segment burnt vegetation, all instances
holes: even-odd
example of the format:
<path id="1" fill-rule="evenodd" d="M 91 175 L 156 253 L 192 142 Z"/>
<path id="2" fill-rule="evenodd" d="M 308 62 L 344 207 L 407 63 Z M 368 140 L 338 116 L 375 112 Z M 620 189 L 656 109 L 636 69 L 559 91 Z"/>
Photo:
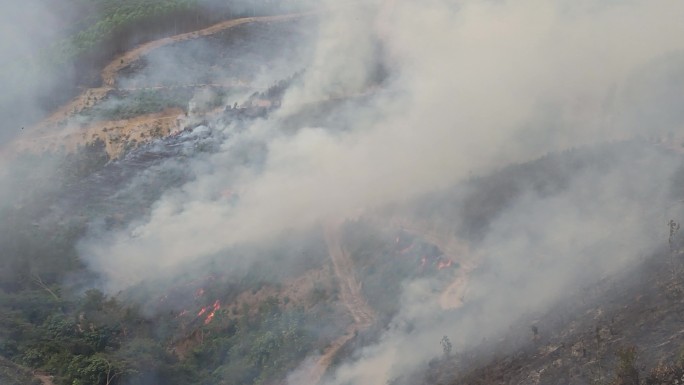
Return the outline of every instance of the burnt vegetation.
<path id="1" fill-rule="evenodd" d="M 294 236 L 277 249 L 234 248 L 188 269 L 186 275 L 160 283 L 143 284 L 111 298 L 94 289 L 84 291 L 96 279 L 77 257 L 77 242 L 94 223 L 122 227 L 159 197 L 158 193 L 193 177 L 182 167 L 169 167 L 168 160 L 178 156 L 155 143 L 134 150 L 121 160 L 109 163 L 98 156 L 98 144 L 51 164 L 58 170 L 51 179 L 41 180 L 45 187 L 15 198 L 3 207 L 2 236 L 3 254 L 0 281 L 1 356 L 8 360 L 3 380 L 12 385 L 35 369 L 52 375 L 56 384 L 213 384 L 232 378 L 242 383 L 263 383 L 281 379 L 312 351 L 322 351 L 349 323 L 332 304 L 339 293 L 332 287 L 317 283 L 303 300 L 269 294 L 255 302 L 238 302 L 241 293 L 260 293 L 263 287 L 294 278 L 311 269 L 331 269 L 320 233 L 310 242 Z M 684 301 L 678 288 L 680 276 L 671 273 L 681 269 L 681 236 L 674 221 L 663 224 L 664 243 L 661 251 L 624 276 L 601 281 L 597 286 L 586 287 L 569 301 L 533 319 L 518 320 L 504 339 L 488 341 L 465 352 L 453 350 L 449 337 L 434 342 L 444 350 L 444 356 L 415 378 L 398 378 L 395 383 L 513 384 L 538 375 L 543 384 L 569 379 L 567 383 L 646 384 L 674 383 L 683 373 L 681 357 L 684 336 L 678 331 L 676 317 Z M 472 180 L 431 199 L 419 212 L 426 217 L 440 217 L 447 222 L 465 218 L 453 228 L 467 228 L 476 243 L 480 233 L 516 195 L 519 184 L 532 185 L 541 194 L 554 194 L 582 169 L 629 161 L 622 156 L 635 150 L 637 142 L 570 151 L 504 169 L 490 176 Z M 402 283 L 426 276 L 439 280 L 440 249 L 402 230 L 379 229 L 371 222 L 361 221 L 349 222 L 344 229 L 344 240 L 355 263 L 363 293 L 381 318 L 377 325 L 358 334 L 337 356 L 336 363 L 355 349 L 373 343 L 399 308 Z M 464 197 L 470 211 L 473 204 L 489 210 L 487 218 L 460 216 L 463 205 L 432 213 L 436 201 L 445 207 Z M 235 259 L 259 259 L 258 255 L 268 255 L 263 262 L 222 276 L 221 265 Z M 165 166 L 146 179 L 146 189 L 135 184 L 135 175 L 148 167 L 152 171 L 166 158 Z M 31 173 L 17 172 L 13 183 L 27 186 L 37 182 Z M 45 165 L 44 159 L 25 158 L 21 164 Z M 107 195 L 106 180 L 119 186 Z M 673 185 L 673 199 L 678 200 L 681 189 Z M 270 269 L 273 263 L 288 269 Z M 76 210 L 62 215 L 66 207 Z M 493 348 L 501 355 L 489 356 Z M 564 172 L 554 165 L 564 165 Z"/>
<path id="2" fill-rule="evenodd" d="M 65 4 L 52 4 L 50 10 L 60 22 L 59 29 L 51 38 L 39 42 L 41 49 L 31 57 L 19 56 L 9 58 L 5 71 L 11 71 L 11 77 L 21 80 L 23 92 L 3 101 L 1 113 L 7 118 L 6 125 L 29 126 L 44 117 L 34 109 L 27 109 L 23 106 L 37 104 L 44 115 L 54 110 L 79 94 L 81 89 L 100 86 L 100 70 L 116 56 L 142 43 L 157 39 L 200 29 L 224 20 L 303 11 L 296 4 L 285 1 L 262 0 L 246 3 L 239 1 L 185 0 L 126 0 L 122 1 L 104 0 L 79 0 Z"/>
<path id="3" fill-rule="evenodd" d="M 175 276 L 167 281 L 138 286 L 115 297 L 107 296 L 97 289 L 87 289 L 96 279 L 80 261 L 76 250 L 78 241 L 92 225 L 105 215 L 124 223 L 126 216 L 119 216 L 130 202 L 110 200 L 106 207 L 96 203 L 93 195 L 79 195 L 76 199 L 90 201 L 74 213 L 57 215 L 55 210 L 66 209 L 62 194 L 73 190 L 74 184 L 59 182 L 72 179 L 80 180 L 84 171 L 75 165 L 89 164 L 85 154 L 78 162 L 71 158 L 58 164 L 60 176 L 43 183 L 52 183 L 50 191 L 18 197 L 2 208 L 2 235 L 0 239 L 3 249 L 0 270 L 0 356 L 3 363 L 0 380 L 9 385 L 31 383 L 34 373 L 46 373 L 58 384 L 215 384 L 229 378 L 244 383 L 261 383 L 280 378 L 295 367 L 311 350 L 322 349 L 330 342 L 327 336 L 341 333 L 347 322 L 327 300 L 333 291 L 326 286 L 317 286 L 304 300 L 271 296 L 241 302 L 237 300 L 240 293 L 257 293 L 266 285 L 272 286 L 299 276 L 308 270 L 326 268 L 327 257 L 321 240 L 306 241 L 299 238 L 281 242 L 284 249 L 261 249 L 247 248 L 230 250 L 187 270 L 185 275 Z M 287 267 L 276 271 L 261 263 L 223 276 L 221 267 L 229 261 L 244 258 L 254 259 L 267 254 L 269 262 Z M 22 173 L 14 178 L 15 184 L 29 185 L 32 180 Z"/>
<path id="4" fill-rule="evenodd" d="M 321 354 L 354 322 L 342 304 L 323 233 L 287 233 L 272 246 L 236 246 L 161 275 L 157 282 L 144 282 L 111 296 L 97 288 L 101 279 L 79 257 L 80 240 L 101 230 L 128 230 L 133 222 L 148 215 L 166 191 L 174 191 L 198 177 L 196 169 L 209 154 L 215 154 L 231 133 L 215 130 L 204 120 L 171 136 L 131 147 L 118 159 L 109 159 L 100 140 L 68 154 L 25 155 L 16 160 L 7 179 L 15 193 L 0 196 L 0 383 L 10 385 L 40 383 L 40 376 L 50 376 L 56 385 L 150 385 L 279 384 L 308 357 Z M 462 350 L 456 349 L 449 335 L 433 342 L 444 354 L 410 376 L 394 379 L 391 384 L 519 384 L 523 383 L 645 385 L 684 383 L 684 338 L 680 320 L 684 307 L 681 218 L 663 224 L 663 247 L 618 277 L 602 277 L 570 294 L 570 298 L 545 312 L 512 319 L 508 332 Z M 412 202 L 405 215 L 420 221 L 442 223 L 474 245 L 480 244 L 504 212 L 527 193 L 553 198 L 583 174 L 608 172 L 615 164 L 634 166 L 654 151 L 673 162 L 682 162 L 679 157 L 647 142 L 637 140 L 569 150 L 501 169 Z M 208 8 L 199 0 L 147 1 L 76 1 L 81 13 L 100 15 L 75 20 L 66 37 L 45 52 L 54 68 L 74 65 L 85 73 L 79 84 L 95 84 L 97 70 L 115 55 L 140 42 L 198 29 L 223 19 L 298 10 L 274 6 L 265 0 L 241 9 L 227 1 Z M 332 360 L 334 368 L 359 349 L 377 341 L 401 308 L 402 287 L 413 280 L 431 278 L 436 296 L 462 266 L 448 258 L 437 245 L 399 228 L 381 228 L 371 219 L 348 220 L 342 228 L 342 241 L 351 256 L 363 296 L 378 315 L 378 322 L 353 335 Z M 116 90 L 105 101 L 83 113 L 88 118 L 106 120 L 126 119 L 175 107 L 185 109 L 196 93 L 178 84 L 203 81 L 209 67 L 225 60 L 235 76 L 249 76 L 246 62 L 267 61 L 269 55 L 230 60 L 223 51 L 213 49 L 209 64 L 177 83 L 161 82 L 168 90 L 143 89 L 160 84 L 138 84 L 142 89 Z M 301 70 L 247 98 L 243 105 L 225 103 L 235 96 L 221 87 L 210 87 L 211 98 L 202 108 L 222 110 L 218 118 L 243 130 L 242 122 L 262 118 L 278 108 L 287 88 L 301 81 Z M 284 131 L 304 124 L 334 125 L 336 111 L 364 102 L 364 95 L 342 100 L 329 100 L 305 106 L 282 122 Z M 262 167 L 267 150 L 262 143 L 248 143 L 225 158 L 221 168 Z M 288 27 L 247 27 L 209 39 L 241 48 L 253 33 L 268 35 L 288 32 Z M 672 182 L 672 202 L 684 200 L 684 168 L 680 168 Z M 234 202 L 241 198 L 227 187 L 213 199 Z M 48 93 L 47 107 L 60 104 L 75 88 L 59 96 Z M 129 80 L 148 70 L 141 61 L 128 72 Z M 492 266 L 486 260 L 473 274 L 480 274 Z M 296 280 L 309 274 L 314 278 L 304 284 Z M 302 292 L 292 289 L 293 282 L 308 288 Z M 184 49 L 181 44 L 162 54 Z M 386 78 L 379 68 L 376 81 Z"/>

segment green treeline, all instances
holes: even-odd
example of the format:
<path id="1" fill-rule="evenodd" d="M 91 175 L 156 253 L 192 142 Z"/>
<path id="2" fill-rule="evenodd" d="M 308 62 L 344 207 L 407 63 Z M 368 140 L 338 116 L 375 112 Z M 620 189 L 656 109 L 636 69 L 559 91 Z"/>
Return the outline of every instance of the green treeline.
<path id="1" fill-rule="evenodd" d="M 97 59 L 103 55 L 122 52 L 142 42 L 161 37 L 195 30 L 226 19 L 253 16 L 258 16 L 298 10 L 293 6 L 286 6 L 283 1 L 268 0 L 244 1 L 170 0 L 81 0 L 79 4 L 85 16 L 75 22 L 70 35 L 57 42 L 46 52 L 50 60 L 59 63 L 68 62 L 77 58 L 84 59 Z"/>
<path id="2" fill-rule="evenodd" d="M 1 67 L 5 76 L 2 81 L 5 89 L 17 90 L 0 96 L 1 112 L 10 117 L 8 125 L 29 125 L 41 118 L 31 106 L 46 111 L 52 111 L 78 94 L 82 87 L 94 87 L 100 84 L 100 70 L 116 56 L 144 42 L 204 28 L 221 21 L 235 18 L 267 15 L 301 11 L 301 7 L 286 0 L 122 0 L 74 0 L 70 7 L 57 15 L 68 27 L 56 32 L 53 40 L 42 43 L 44 47 L 29 56 L 8 57 Z"/>
<path id="3" fill-rule="evenodd" d="M 135 0 L 121 1 L 101 0 L 96 2 L 103 11 L 98 18 L 83 26 L 84 28 L 57 42 L 48 52 L 50 59 L 60 63 L 67 62 L 84 55 L 92 55 L 93 51 L 107 50 L 117 52 L 124 50 L 132 42 L 157 35 L 197 27 L 200 21 L 206 21 L 204 17 L 200 20 L 200 11 L 197 0 L 179 0 L 155 1 Z M 134 40 L 135 35 L 141 36 Z"/>

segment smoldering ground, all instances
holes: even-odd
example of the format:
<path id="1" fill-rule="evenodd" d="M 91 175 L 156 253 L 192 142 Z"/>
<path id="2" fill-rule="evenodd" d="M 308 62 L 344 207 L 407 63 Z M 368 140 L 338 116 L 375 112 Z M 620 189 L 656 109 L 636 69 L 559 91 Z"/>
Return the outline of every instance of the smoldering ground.
<path id="1" fill-rule="evenodd" d="M 520 330 L 519 324 L 527 315 L 543 313 L 548 306 L 595 284 L 598 280 L 626 272 L 656 251 L 667 248 L 667 220 L 681 215 L 681 207 L 674 203 L 672 174 L 681 172 L 681 163 L 678 156 L 640 142 L 607 144 L 594 148 L 573 151 L 519 166 L 518 177 L 524 180 L 522 189 L 517 180 L 510 181 L 510 169 L 465 184 L 463 190 L 472 190 L 472 194 L 488 194 L 488 186 L 492 183 L 508 189 L 506 206 L 491 212 L 484 238 L 471 237 L 471 255 L 462 255 L 463 260 L 478 260 L 478 267 L 470 276 L 461 307 L 446 311 L 440 301 L 443 287 L 422 279 L 404 283 L 401 309 L 380 338 L 380 342 L 357 352 L 351 363 L 344 364 L 332 373 L 329 383 L 383 383 L 409 377 L 413 371 L 426 370 L 430 360 L 444 355 L 439 340 L 447 335 L 456 353 L 476 346 L 484 340 L 495 340 L 509 333 L 517 333 L 517 343 L 530 340 L 529 327 Z M 560 158 L 567 167 L 553 169 L 555 181 L 548 181 L 543 188 L 532 182 L 538 173 L 537 164 L 554 164 L 554 158 Z M 467 226 L 458 226 L 459 216 L 436 215 L 442 222 L 466 233 Z M 452 199 L 462 212 L 471 192 L 466 192 L 463 199 Z M 497 204 L 497 196 L 490 196 L 480 207 Z M 591 159 L 588 168 L 574 166 L 587 158 Z"/>
<path id="2" fill-rule="evenodd" d="M 605 121 L 612 116 L 633 113 L 635 106 L 625 106 L 615 88 L 630 86 L 630 76 L 679 49 L 680 44 L 669 32 L 666 39 L 657 30 L 627 39 L 620 35 L 623 24 L 638 25 L 662 17 L 660 25 L 678 29 L 670 4 L 620 4 L 597 8 L 557 3 L 542 5 L 532 2 L 522 4 L 463 2 L 457 10 L 437 2 L 422 6 L 397 3 L 388 11 L 378 7 L 360 7 L 365 15 L 373 10 L 392 13 L 392 33 L 383 38 L 395 75 L 387 89 L 347 118 L 355 129 L 349 132 L 327 132 L 324 127 L 303 128 L 294 135 L 284 135 L 277 130 L 278 114 L 237 136 L 262 142 L 268 147 L 268 157 L 254 172 L 247 164 L 238 179 L 232 176 L 223 181 L 219 168 L 210 175 L 199 175 L 197 182 L 183 187 L 189 191 L 210 182 L 216 185 L 238 185 L 245 192 L 234 208 L 193 199 L 196 193 L 160 200 L 149 222 L 140 228 L 147 236 L 118 244 L 136 256 L 135 247 L 167 247 L 178 251 L 165 253 L 169 259 L 183 260 L 208 252 L 170 244 L 172 237 L 157 236 L 165 231 L 183 231 L 184 225 L 208 236 L 214 250 L 236 242 L 257 238 L 288 226 L 308 226 L 327 216 L 343 216 L 356 209 L 401 201 L 454 183 L 470 173 L 480 174 L 514 161 L 531 160 L 545 153 L 597 141 L 628 138 L 638 134 L 651 135 L 666 134 L 641 127 L 625 129 Z M 352 30 L 344 27 L 351 11 L 347 9 L 338 20 L 336 12 L 325 16 L 318 44 L 315 69 L 306 73 L 302 86 L 294 88 L 283 100 L 282 116 L 301 105 L 293 99 L 310 92 L 331 96 L 340 92 L 355 92 L 353 88 L 330 91 L 329 87 L 341 77 L 349 80 L 342 84 L 359 90 L 367 80 L 365 74 L 372 66 L 365 49 L 346 58 L 352 62 L 347 66 L 336 64 L 329 47 L 345 47 L 376 34 L 375 18 L 366 16 Z M 181 207 L 185 206 L 209 213 L 193 221 L 193 211 Z M 601 57 L 592 56 L 601 45 L 612 48 Z M 218 235 L 219 229 L 230 228 L 232 236 Z M 578 29 L 596 32 L 591 39 Z M 103 253 L 117 256 L 116 247 Z M 675 130 L 677 122 L 672 122 L 667 129 Z"/>
<path id="3" fill-rule="evenodd" d="M 524 162 L 566 149 L 638 137 L 661 137 L 676 133 L 683 123 L 676 104 L 661 101 L 683 100 L 680 85 L 684 26 L 678 21 L 684 6 L 667 1 L 594 2 L 525 0 L 516 2 L 369 2 L 322 15 L 314 54 L 300 84 L 289 89 L 278 112 L 230 135 L 217 153 L 194 164 L 195 179 L 161 196 L 146 216 L 124 230 L 83 240 L 82 257 L 95 269 L 104 273 L 111 289 L 119 289 L 163 270 L 248 242 L 267 242 L 285 230 L 313 228 L 328 218 L 342 218 L 390 203 L 400 205 L 425 194 L 451 186 L 471 175 L 487 175 L 511 163 Z M 663 155 L 658 147 L 643 141 L 625 146 L 620 157 L 605 153 L 609 167 L 576 171 L 569 167 L 557 170 L 570 180 L 552 194 L 541 194 L 527 185 L 499 211 L 476 247 L 489 269 L 473 277 L 466 306 L 451 313 L 441 311 L 427 281 L 407 282 L 402 308 L 378 344 L 365 348 L 357 358 L 335 370 L 332 383 L 383 383 L 414 369 L 442 352 L 438 343 L 442 335 L 451 335 L 457 350 L 503 328 L 526 311 L 543 308 L 583 281 L 624 269 L 666 240 L 661 225 L 674 215 L 669 180 L 680 161 L 677 154 Z M 279 131 L 279 123 L 308 103 L 367 91 L 377 65 L 371 37 L 380 39 L 390 77 L 365 103 L 339 117 L 348 131 L 302 126 L 295 133 Z M 262 156 L 230 163 L 244 143 L 258 144 Z M 238 200 L 229 204 L 213 197 L 227 186 L 240 192 Z M 211 128 L 230 132 L 231 125 Z M 411 356 L 400 354 L 410 348 Z"/>
<path id="4" fill-rule="evenodd" d="M 31 153 L 17 157 L 12 154 L 13 139 L 22 139 L 31 126 L 52 111 L 44 102 L 51 95 L 56 85 L 76 86 L 71 64 L 54 64 L 55 46 L 89 20 L 98 16 L 82 13 L 84 8 L 97 8 L 99 4 L 85 3 L 32 1 L 5 5 L 2 16 L 4 33 L 0 49 L 0 56 L 3 60 L 3 70 L 0 76 L 0 100 L 3 123 L 0 130 L 0 203 L 2 228 L 8 230 L 3 238 L 3 248 L 9 252 L 1 258 L 3 263 L 10 259 L 11 250 L 19 243 L 14 235 L 23 230 L 22 241 L 31 242 L 31 236 L 50 231 L 46 228 L 60 227 L 64 230 L 56 233 L 71 232 L 70 224 L 86 218 L 96 217 L 92 227 L 99 227 L 102 222 L 118 221 L 119 213 L 115 212 L 124 199 L 130 198 L 132 185 L 126 184 L 134 167 L 139 166 L 140 178 L 146 182 L 135 186 L 149 189 L 159 186 L 163 190 L 191 177 L 190 173 L 178 170 L 184 162 L 168 162 L 157 169 L 153 160 L 171 155 L 167 148 L 153 149 L 145 154 L 133 154 L 128 168 L 116 164 L 83 180 L 78 179 L 102 166 L 103 153 L 94 154 L 99 148 L 99 142 L 81 149 L 78 154 L 39 154 Z M 128 107 L 124 102 L 111 97 L 87 116 L 77 116 L 66 124 L 77 128 L 93 120 L 107 120 L 108 116 Z M 278 78 L 297 69 L 266 74 L 262 65 L 257 73 L 250 73 L 252 80 L 270 85 L 274 75 Z M 272 41 L 260 51 L 252 50 L 254 54 L 265 53 L 258 59 L 268 61 L 267 55 L 278 55 L 279 41 Z M 139 194 L 140 190 L 131 195 L 139 197 L 132 206 L 143 205 L 159 197 L 152 193 Z M 192 146 L 211 145 L 194 140 L 173 155 L 183 158 Z M 236 100 L 252 93 L 255 89 L 243 87 Z M 231 60 L 244 71 L 244 64 L 236 53 Z M 207 98 L 216 99 L 215 95 L 207 96 L 199 92 L 194 97 L 201 102 Z M 61 87 L 60 97 L 69 98 L 71 92 Z M 221 80 L 225 74 L 214 73 L 210 78 Z M 249 47 L 238 41 L 240 50 L 247 51 Z M 94 159 L 83 155 L 93 149 Z M 198 51 L 209 52 L 212 47 L 204 47 Z M 93 215 L 96 210 L 101 210 L 102 215 Z M 280 36 L 273 32 L 269 37 Z M 259 61 L 252 56 L 251 62 Z M 205 8 L 210 5 L 200 2 Z M 152 174 L 155 178 L 144 178 Z"/>

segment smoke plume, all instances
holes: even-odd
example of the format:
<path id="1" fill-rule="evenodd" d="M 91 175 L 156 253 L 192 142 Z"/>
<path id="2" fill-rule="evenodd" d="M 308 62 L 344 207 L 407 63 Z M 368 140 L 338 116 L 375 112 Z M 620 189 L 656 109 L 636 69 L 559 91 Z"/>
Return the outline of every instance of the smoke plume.
<path id="1" fill-rule="evenodd" d="M 367 1 L 340 6 L 330 1 L 329 11 L 318 15 L 318 26 L 301 80 L 287 90 L 280 110 L 264 119 L 257 119 L 243 131 L 231 123 L 212 122 L 212 130 L 224 132 L 218 153 L 189 162 L 195 178 L 182 186 L 166 192 L 145 216 L 124 230 L 86 238 L 81 245 L 82 257 L 107 279 L 107 287 L 114 291 L 235 245 L 268 242 L 287 231 L 315 228 L 326 220 L 352 218 L 379 207 L 404 204 L 474 177 L 490 175 L 510 164 L 528 162 L 548 154 L 603 143 L 669 135 L 681 127 L 684 26 L 681 22 L 684 4 L 664 0 L 624 1 L 407 1 Z M 378 343 L 368 347 L 333 373 L 331 383 L 384 383 L 416 369 L 441 353 L 438 341 L 442 335 L 451 335 L 458 350 L 500 331 L 526 311 L 541 309 L 580 283 L 628 267 L 663 242 L 662 229 L 672 211 L 670 179 L 680 161 L 654 145 L 639 141 L 625 145 L 626 155 L 606 156 L 606 167 L 575 173 L 572 167 L 556 170 L 569 181 L 551 195 L 526 186 L 499 212 L 476 247 L 486 269 L 473 277 L 468 302 L 478 304 L 445 314 L 426 280 L 406 283 L 400 311 Z M 335 112 L 335 125 L 303 125 L 285 131 L 282 124 L 317 102 L 350 99 L 350 105 Z M 230 203 L 215 197 L 226 188 L 239 192 L 239 199 Z M 381 82 L 375 80 L 380 66 L 389 74 Z M 247 146 L 256 151 L 251 157 L 239 152 Z"/>

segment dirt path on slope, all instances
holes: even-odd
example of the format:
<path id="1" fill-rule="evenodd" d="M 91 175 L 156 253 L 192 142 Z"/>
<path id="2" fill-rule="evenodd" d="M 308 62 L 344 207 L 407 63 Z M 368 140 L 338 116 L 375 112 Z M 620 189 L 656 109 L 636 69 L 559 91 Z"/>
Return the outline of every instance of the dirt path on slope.
<path id="1" fill-rule="evenodd" d="M 55 385 L 53 381 L 53 376 L 48 375 L 44 374 L 36 374 L 35 377 L 37 379 L 43 384 L 41 385 Z"/>
<path id="2" fill-rule="evenodd" d="M 330 222 L 326 225 L 325 232 L 325 236 L 330 256 L 333 262 L 335 274 L 339 280 L 340 288 L 340 297 L 349 310 L 357 325 L 362 328 L 370 326 L 376 319 L 375 312 L 371 309 L 361 291 L 361 284 L 357 280 L 352 259 L 347 250 L 341 244 L 339 224 Z"/>
<path id="3" fill-rule="evenodd" d="M 64 130 L 57 133 L 22 139 L 16 142 L 12 149 L 19 152 L 29 150 L 38 151 L 63 150 L 73 152 L 80 146 L 101 141 L 105 144 L 105 150 L 111 159 L 119 157 L 131 143 L 142 143 L 156 137 L 166 136 L 180 129 L 181 122 L 185 115 L 183 110 L 179 108 L 170 108 L 161 112 L 136 116 L 130 119 L 94 122 L 85 127 L 78 126 L 68 127 Z"/>
<path id="4" fill-rule="evenodd" d="M 181 34 L 145 43 L 133 49 L 118 56 L 107 65 L 101 72 L 102 83 L 101 87 L 86 89 L 68 103 L 62 106 L 40 122 L 26 130 L 24 138 L 19 138 L 19 141 L 28 139 L 29 142 L 35 142 L 36 139 L 45 138 L 50 134 L 55 134 L 45 131 L 66 122 L 70 116 L 71 117 L 96 104 L 107 96 L 112 91 L 116 89 L 116 79 L 119 71 L 153 50 L 171 44 L 212 35 L 240 25 L 258 22 L 270 22 L 285 21 L 315 14 L 316 12 L 292 14 L 234 19 L 221 22 L 200 30 Z M 66 147 L 72 147 L 74 143 L 69 143 Z M 96 122 L 95 127 L 101 124 Z M 77 143 L 83 145 L 87 143 Z"/>
<path id="5" fill-rule="evenodd" d="M 330 344 L 308 374 L 306 384 L 318 384 L 340 349 L 360 332 L 371 326 L 376 320 L 375 312 L 368 304 L 361 291 L 361 285 L 356 277 L 353 261 L 347 250 L 341 244 L 340 223 L 331 221 L 325 224 L 325 238 L 338 282 L 340 291 L 340 298 L 351 314 L 354 320 L 354 324 L 350 325 L 345 334 L 339 337 Z"/>
<path id="6" fill-rule="evenodd" d="M 60 107 L 49 116 L 32 127 L 28 128 L 27 134 L 34 134 L 44 133 L 44 130 L 49 127 L 54 126 L 68 119 L 69 117 L 77 114 L 88 108 L 93 106 L 106 97 L 114 88 L 109 87 L 100 87 L 87 89 L 68 103 Z"/>
<path id="7" fill-rule="evenodd" d="M 184 41 L 212 35 L 230 28 L 240 25 L 255 22 L 261 22 L 284 21 L 293 19 L 308 15 L 315 14 L 312 12 L 273 16 L 251 17 L 229 20 L 221 22 L 200 30 L 181 34 L 149 42 L 141 45 L 117 57 L 101 71 L 102 83 L 104 87 L 114 87 L 116 82 L 116 76 L 120 70 L 126 67 L 144 55 L 155 49 L 171 44 Z"/>

